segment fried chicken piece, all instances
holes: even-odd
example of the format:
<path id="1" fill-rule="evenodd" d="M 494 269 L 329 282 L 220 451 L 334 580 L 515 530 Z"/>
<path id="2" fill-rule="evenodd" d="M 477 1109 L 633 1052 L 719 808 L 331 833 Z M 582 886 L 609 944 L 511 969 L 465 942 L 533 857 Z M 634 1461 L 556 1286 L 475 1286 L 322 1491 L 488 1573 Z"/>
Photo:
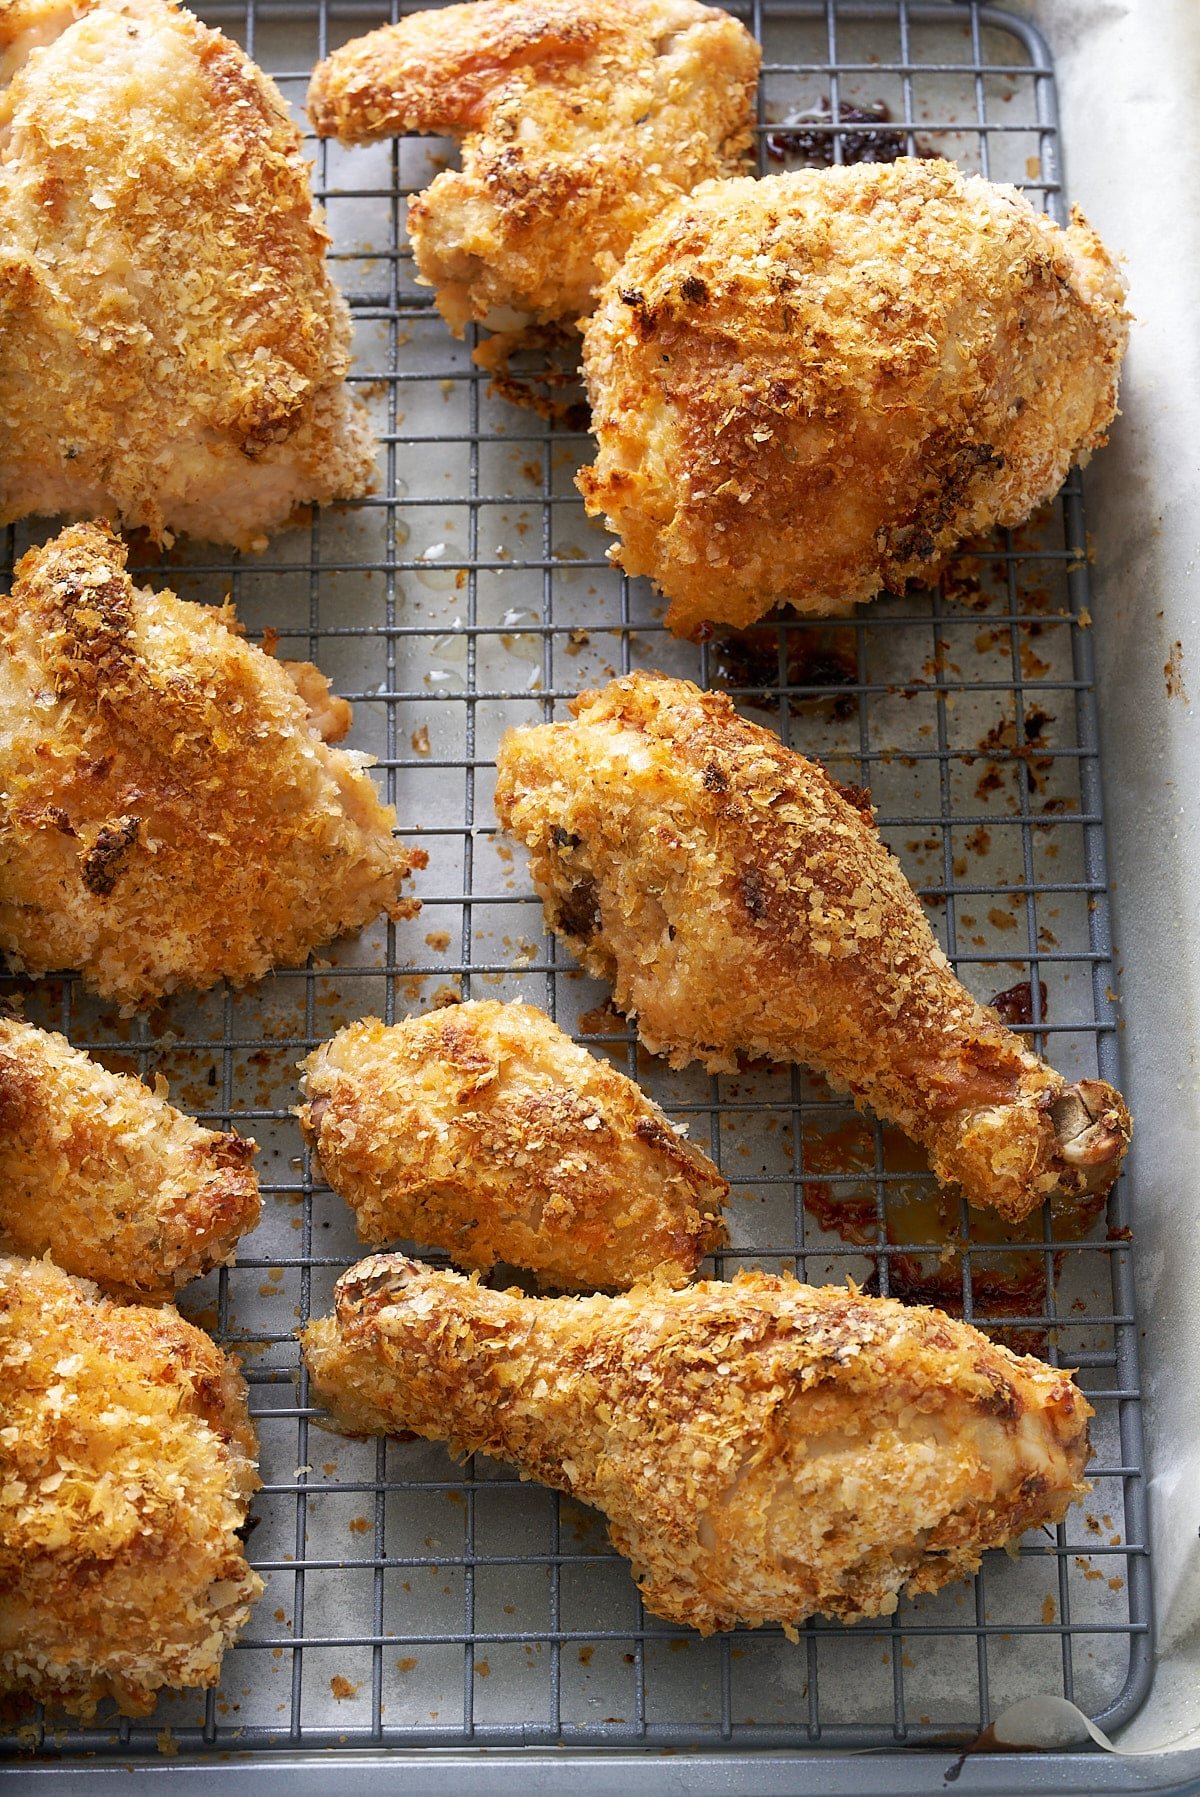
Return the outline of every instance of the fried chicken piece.
<path id="1" fill-rule="evenodd" d="M 223 976 L 237 983 L 257 978 L 274 965 L 302 964 L 310 949 L 387 911 L 400 916 L 414 903 L 397 899 L 402 878 L 426 858 L 392 840 L 393 810 L 380 804 L 361 755 L 326 747 L 289 672 L 237 633 L 232 614 L 131 584 L 123 543 L 101 524 L 73 526 L 21 559 L 12 594 L 0 601 L 0 947 L 25 971 L 79 968 L 94 991 L 127 1004 L 144 1003 L 181 985 L 205 988 Z M 312 669 L 306 689 L 319 700 L 327 683 Z"/>
<path id="2" fill-rule="evenodd" d="M 239 1537 L 258 1478 L 246 1389 L 235 1362 L 172 1309 L 118 1304 L 48 1262 L 0 1258 L 0 1636 L 0 1691 L 62 1706 L 89 1721 L 101 1699 L 112 1697 L 127 1716 L 149 1714 L 161 1687 L 212 1686 L 218 1679 L 222 1654 L 241 1629 L 264 1584 L 248 1566 Z"/>
<path id="3" fill-rule="evenodd" d="M 912 579 L 931 580 L 960 539 L 998 524 L 1018 525 L 1056 492 L 1071 464 L 1102 444 L 1116 410 L 1117 374 L 1127 335 L 1124 286 L 1114 261 L 1078 212 L 1064 232 L 1013 189 L 961 174 L 946 162 L 902 159 L 890 165 L 861 165 L 707 184 L 667 209 L 638 239 L 605 289 L 585 334 L 585 368 L 599 455 L 577 478 L 590 514 L 603 515 L 621 540 L 609 554 L 630 574 L 649 574 L 671 602 L 666 622 L 677 635 L 693 636 L 708 622 L 744 627 L 784 602 L 804 613 L 835 615 Z"/>
<path id="4" fill-rule="evenodd" d="M 169 542 L 174 531 L 254 549 L 302 503 L 351 497 L 369 490 L 375 449 L 365 412 L 343 382 L 350 360 L 350 313 L 331 283 L 299 137 L 276 87 L 237 46 L 167 0 L 7 0 L 0 8 L 0 524 L 31 514 L 105 514 Z"/>
<path id="5" fill-rule="evenodd" d="M 709 177 L 740 173 L 750 141 L 760 51 L 751 35 L 725 12 L 686 0 L 513 0 L 478 0 L 412 15 L 346 45 L 316 68 L 308 106 L 318 134 L 358 143 L 401 132 L 449 133 L 462 141 L 462 171 L 445 171 L 410 201 L 409 227 L 420 278 L 436 289 L 436 304 L 457 336 L 474 320 L 505 331 L 590 313 L 598 286 L 614 269 L 633 238 L 667 203 Z"/>
<path id="6" fill-rule="evenodd" d="M 340 1278 L 333 1317 L 308 1326 L 303 1347 L 316 1390 L 342 1428 L 357 1433 L 411 1432 L 448 1441 L 459 1456 L 482 1451 L 605 1512 L 615 1546 L 629 1557 L 647 1605 L 657 1616 L 707 1633 L 740 1623 L 793 1625 L 816 1612 L 844 1621 L 893 1613 L 900 1593 L 931 1592 L 976 1570 L 982 1552 L 1060 1518 L 1082 1492 L 1090 1405 L 1066 1373 L 1008 1351 L 939 1311 L 757 1273 L 672 1291 L 647 1284 L 615 1297 L 538 1299 L 496 1291 L 393 1255 L 370 1257 Z"/>
<path id="7" fill-rule="evenodd" d="M 251 1165 L 255 1144 L 235 1133 L 206 1130 L 167 1102 L 165 1080 L 153 1092 L 134 1077 L 112 1073 L 61 1037 L 15 1018 L 0 1016 L 0 1244 L 27 1256 L 49 1254 L 65 1271 L 86 1276 L 115 1296 L 161 1298 L 219 1265 L 233 1264 L 237 1239 L 257 1224 L 260 1211 L 258 1183 Z"/>
<path id="8" fill-rule="evenodd" d="M 651 1274 L 682 1285 L 724 1237 L 720 1212 L 729 1184 L 631 1080 L 573 1043 L 546 1014 L 527 1004 L 481 1001 L 448 1007 L 387 1028 L 375 1018 L 350 1025 L 304 1062 L 307 1103 L 300 1110 L 300 1123 L 328 1181 L 355 1210 L 360 1239 L 379 1245 L 402 1237 L 446 1250 L 458 1264 L 487 1271 L 499 1260 L 531 1269 L 546 1283 L 570 1287 L 622 1287 Z"/>
<path id="9" fill-rule="evenodd" d="M 960 1182 L 970 1201 L 1017 1221 L 1051 1194 L 1106 1190 L 1115 1178 L 1131 1132 L 1128 1113 L 1116 1090 L 1095 1079 L 1069 1084 L 960 985 L 897 861 L 877 834 L 867 794 L 837 786 L 821 769 L 738 715 L 728 698 L 661 675 L 637 672 L 573 701 L 574 721 L 509 731 L 500 746 L 495 804 L 501 823 L 525 843 L 549 923 L 593 975 L 612 982 L 618 1007 L 636 1016 L 642 1042 L 678 1067 L 699 1059 L 710 1071 L 733 1070 L 740 1055 L 808 1063 L 922 1144 L 941 1179 Z"/>

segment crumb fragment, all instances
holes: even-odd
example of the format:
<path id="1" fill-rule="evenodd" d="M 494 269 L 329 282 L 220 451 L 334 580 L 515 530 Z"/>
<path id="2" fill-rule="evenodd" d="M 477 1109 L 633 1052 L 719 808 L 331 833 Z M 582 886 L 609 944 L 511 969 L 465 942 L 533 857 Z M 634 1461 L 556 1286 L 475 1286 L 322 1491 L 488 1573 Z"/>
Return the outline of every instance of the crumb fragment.
<path id="1" fill-rule="evenodd" d="M 1181 640 L 1176 639 L 1173 643 L 1163 669 L 1167 698 L 1188 702 L 1188 695 L 1183 676 L 1183 646 Z"/>

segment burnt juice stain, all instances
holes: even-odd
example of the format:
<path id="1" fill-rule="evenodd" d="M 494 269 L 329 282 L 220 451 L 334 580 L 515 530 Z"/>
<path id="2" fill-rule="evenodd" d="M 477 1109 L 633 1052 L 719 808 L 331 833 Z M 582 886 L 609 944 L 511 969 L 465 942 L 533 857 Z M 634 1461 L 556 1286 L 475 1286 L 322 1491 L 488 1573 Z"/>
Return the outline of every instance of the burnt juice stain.
<path id="1" fill-rule="evenodd" d="M 835 133 L 827 128 L 833 121 L 830 99 L 823 96 L 817 105 L 788 115 L 765 139 L 765 155 L 772 162 L 810 168 L 831 167 L 835 162 Z M 907 126 L 893 123 L 890 110 L 882 100 L 861 105 L 839 104 L 838 127 L 852 126 L 861 128 L 841 131 L 841 154 L 843 163 L 890 163 L 907 154 Z M 936 153 L 915 139 L 915 156 L 928 159 Z"/>
<path id="2" fill-rule="evenodd" d="M 990 1002 L 1004 1023 L 1010 1026 L 1033 1024 L 1034 1020 L 1032 982 L 1025 980 L 995 994 Z M 1044 982 L 1039 981 L 1039 1022 L 1047 1019 L 1047 990 Z"/>
<path id="3" fill-rule="evenodd" d="M 829 704 L 832 718 L 841 722 L 855 713 L 856 699 L 852 693 L 835 689 L 854 687 L 858 680 L 857 646 L 855 629 L 825 626 L 786 629 L 782 634 L 783 662 L 780 656 L 781 631 L 770 624 L 713 638 L 710 647 L 710 681 L 713 686 L 743 694 L 746 702 L 760 710 L 778 710 L 784 697 L 793 713 L 800 704 Z M 809 688 L 834 689 L 832 693 L 796 691 Z"/>
<path id="4" fill-rule="evenodd" d="M 921 1148 L 891 1126 L 884 1126 L 885 1197 L 883 1223 L 890 1295 L 908 1303 L 931 1304 L 955 1316 L 963 1315 L 961 1248 L 961 1192 L 928 1179 L 928 1162 Z M 872 1266 L 861 1288 L 871 1296 L 880 1292 L 879 1257 L 870 1251 L 880 1246 L 880 1220 L 875 1202 L 875 1142 L 858 1117 L 833 1126 L 811 1122 L 803 1130 L 804 1208 L 821 1229 L 863 1250 Z M 968 1238 L 973 1248 L 972 1289 L 976 1325 L 988 1334 L 988 1315 L 1036 1316 L 1045 1306 L 1048 1273 L 1056 1281 L 1061 1271 L 1061 1252 L 1048 1257 L 1042 1250 L 1041 1211 L 1015 1226 L 991 1211 L 970 1210 Z M 1055 1242 L 1080 1240 L 1092 1232 L 1104 1211 L 1104 1196 L 1082 1195 L 1053 1201 L 1052 1228 Z M 1045 1353 L 1046 1338 L 1040 1329 L 1005 1326 L 996 1337 L 1016 1352 Z"/>

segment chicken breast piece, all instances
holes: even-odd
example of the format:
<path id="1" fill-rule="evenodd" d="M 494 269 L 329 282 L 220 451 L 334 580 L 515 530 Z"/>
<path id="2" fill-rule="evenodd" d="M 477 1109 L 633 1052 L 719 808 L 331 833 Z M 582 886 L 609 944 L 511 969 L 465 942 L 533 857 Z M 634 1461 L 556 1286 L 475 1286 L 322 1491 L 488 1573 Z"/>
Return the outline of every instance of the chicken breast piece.
<path id="1" fill-rule="evenodd" d="M 531 1269 L 546 1283 L 570 1287 L 621 1287 L 652 1274 L 679 1285 L 693 1276 L 701 1260 L 725 1239 L 720 1215 L 729 1184 L 632 1081 L 576 1045 L 542 1012 L 527 1004 L 481 1001 L 452 1006 L 387 1027 L 374 1018 L 350 1025 L 303 1063 L 307 1102 L 299 1112 L 304 1136 L 317 1153 L 325 1177 L 354 1209 L 361 1239 L 375 1244 L 412 1239 L 445 1250 L 459 1265 L 488 1270 L 499 1260 Z"/>
<path id="2" fill-rule="evenodd" d="M 476 0 L 407 17 L 342 47 L 316 69 L 309 92 L 309 111 L 318 134 L 358 143 L 401 132 L 436 132 L 462 140 L 462 171 L 445 171 L 410 202 L 409 227 L 419 273 L 456 335 L 474 320 L 504 331 L 590 313 L 598 284 L 612 272 L 635 235 L 673 199 L 709 177 L 739 173 L 749 147 L 760 52 L 752 36 L 728 14 L 690 0 L 514 0 Z"/>
<path id="3" fill-rule="evenodd" d="M 728 698 L 661 675 L 638 672 L 573 701 L 574 721 L 509 731 L 500 747 L 495 803 L 501 824 L 525 843 L 548 920 L 590 972 L 613 983 L 617 1006 L 635 1016 L 642 1041 L 677 1067 L 698 1060 L 711 1071 L 734 1070 L 741 1056 L 805 1062 L 922 1144 L 940 1178 L 961 1183 L 969 1200 L 1017 1221 L 1051 1194 L 1106 1190 L 1115 1178 L 1131 1133 L 1128 1112 L 1115 1089 L 1095 1079 L 1068 1084 L 958 982 L 899 864 L 878 835 L 867 794 L 838 787 L 820 768 L 737 714 Z"/>
<path id="4" fill-rule="evenodd" d="M 586 503 L 621 539 L 610 555 L 630 574 L 649 575 L 671 602 L 667 622 L 678 635 L 694 636 L 710 623 L 744 627 L 782 603 L 805 613 L 836 615 L 880 592 L 933 578 L 960 539 L 998 524 L 1018 525 L 1056 492 L 1071 464 L 1104 442 L 1116 408 L 1118 370 L 1128 333 L 1124 286 L 1113 259 L 1077 212 L 1065 232 L 1034 210 L 1018 191 L 961 174 L 947 162 L 901 159 L 890 165 L 869 164 L 706 184 L 657 215 L 607 283 L 585 335 L 585 370 L 599 455 L 577 478 Z"/>
<path id="5" fill-rule="evenodd" d="M 233 1264 L 237 1239 L 257 1224 L 260 1212 L 258 1183 L 251 1165 L 256 1145 L 233 1131 L 218 1133 L 203 1128 L 168 1103 L 163 1079 L 152 1092 L 136 1078 L 111 1072 L 61 1037 L 15 1018 L 0 1016 L 0 1245 L 29 1257 L 49 1254 L 65 1271 L 85 1276 L 116 1296 L 162 1298 L 218 1265 Z"/>
<path id="6" fill-rule="evenodd" d="M 354 1433 L 412 1432 L 448 1442 L 459 1456 L 484 1451 L 606 1513 L 615 1546 L 629 1558 L 646 1603 L 657 1616 L 707 1633 L 740 1623 L 793 1625 L 818 1612 L 842 1621 L 893 1613 L 900 1593 L 933 1592 L 977 1569 L 982 1552 L 1059 1519 L 1082 1492 L 1090 1405 L 1065 1372 L 1013 1354 L 939 1311 L 756 1273 L 676 1291 L 645 1285 L 615 1297 L 539 1299 L 495 1291 L 395 1256 L 375 1256 L 352 1268 L 336 1285 L 334 1316 L 308 1326 L 303 1347 L 317 1393 L 343 1428 Z"/>
<path id="7" fill-rule="evenodd" d="M 224 1650 L 236 1638 L 264 1585 L 247 1564 L 239 1534 L 259 1481 L 245 1386 L 234 1361 L 172 1309 L 117 1304 L 48 1262 L 0 1258 L 0 1654 L 0 1691 L 60 1706 L 88 1721 L 107 1696 L 130 1717 L 149 1714 L 162 1687 L 214 1686 Z"/>
<path id="8" fill-rule="evenodd" d="M 259 977 L 273 966 L 302 964 L 311 949 L 377 916 L 407 914 L 416 902 L 397 897 L 403 878 L 426 857 L 393 841 L 394 811 L 379 802 L 362 756 L 326 746 L 289 671 L 237 634 L 233 614 L 133 585 L 126 571 L 126 548 L 105 525 L 72 526 L 19 562 L 12 594 L 0 600 L 0 946 L 18 967 L 35 974 L 78 968 L 95 992 L 123 1003 L 140 1004 L 181 986 L 205 988 L 224 976 L 237 984 Z M 310 669 L 304 684 L 341 728 L 341 711 L 328 705 L 324 678 Z"/>
<path id="9" fill-rule="evenodd" d="M 314 211 L 301 141 L 276 87 L 237 46 L 167 0 L 8 0 L 0 9 L 0 524 L 32 514 L 108 515 L 168 542 L 175 531 L 254 549 L 301 504 L 362 495 L 373 477 L 374 446 L 365 411 L 344 385 L 350 358 L 350 318 L 324 261 L 328 239 Z"/>

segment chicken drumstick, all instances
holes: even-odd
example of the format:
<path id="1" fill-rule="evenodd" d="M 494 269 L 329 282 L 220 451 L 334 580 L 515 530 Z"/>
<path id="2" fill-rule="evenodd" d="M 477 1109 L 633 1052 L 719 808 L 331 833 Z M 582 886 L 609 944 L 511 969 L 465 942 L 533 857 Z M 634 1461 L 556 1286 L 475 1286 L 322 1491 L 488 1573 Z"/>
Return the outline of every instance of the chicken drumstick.
<path id="1" fill-rule="evenodd" d="M 618 1288 L 655 1273 L 672 1283 L 684 1283 L 725 1236 L 719 1214 L 729 1186 L 706 1156 L 676 1133 L 667 1117 L 626 1076 L 573 1043 L 546 1014 L 527 1004 L 480 1001 L 453 1006 L 388 1027 L 374 1018 L 352 1024 L 307 1059 L 301 1125 L 327 1179 L 356 1212 L 360 1238 L 379 1245 L 405 1237 L 445 1249 L 459 1265 L 488 1271 L 498 1259 L 530 1269 L 551 1285 Z"/>
<path id="2" fill-rule="evenodd" d="M 940 1312 L 757 1273 L 674 1291 L 643 1285 L 617 1297 L 534 1299 L 496 1291 L 396 1256 L 375 1256 L 354 1267 L 337 1283 L 335 1316 L 309 1325 L 304 1350 L 318 1392 L 350 1433 L 414 1432 L 512 1461 L 522 1473 L 602 1508 L 653 1612 L 706 1633 L 741 1622 L 793 1624 L 816 1612 L 846 1621 L 893 1612 L 900 1592 L 931 1592 L 977 1568 L 982 1551 L 1061 1518 L 1082 1487 L 1090 1406 L 1066 1373 L 1012 1353 Z"/>
<path id="3" fill-rule="evenodd" d="M 1105 1191 L 1116 1177 L 1131 1128 L 1121 1095 L 1098 1079 L 1068 1083 L 966 991 L 953 973 L 901 868 L 879 837 L 866 796 L 837 786 L 821 769 L 738 715 L 727 698 L 660 675 L 633 674 L 574 701 L 575 721 L 511 731 L 500 746 L 495 804 L 502 824 L 526 843 L 549 922 L 593 975 L 613 982 L 617 1005 L 636 1015 L 642 1042 L 680 1067 L 698 1059 L 711 1071 L 733 1069 L 739 1055 L 809 1063 L 923 1144 L 939 1177 L 961 1183 L 970 1201 L 1016 1221 L 1053 1193 Z"/>

